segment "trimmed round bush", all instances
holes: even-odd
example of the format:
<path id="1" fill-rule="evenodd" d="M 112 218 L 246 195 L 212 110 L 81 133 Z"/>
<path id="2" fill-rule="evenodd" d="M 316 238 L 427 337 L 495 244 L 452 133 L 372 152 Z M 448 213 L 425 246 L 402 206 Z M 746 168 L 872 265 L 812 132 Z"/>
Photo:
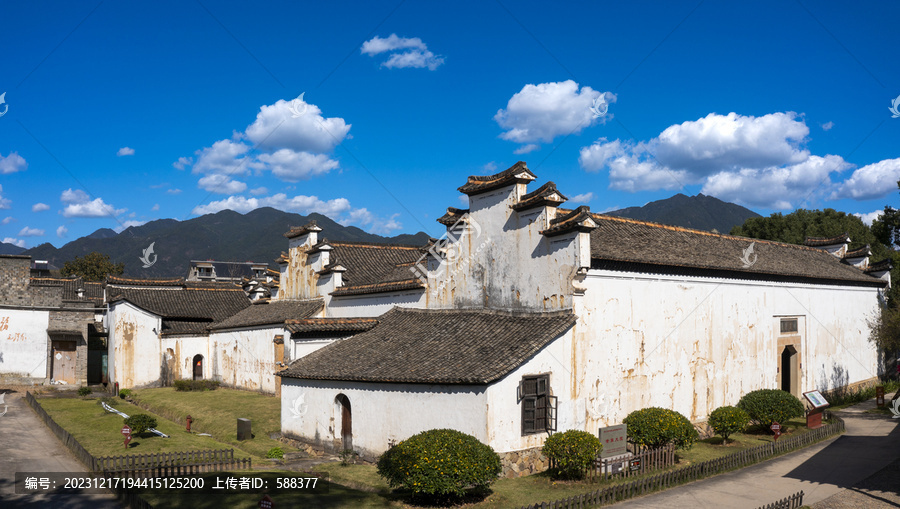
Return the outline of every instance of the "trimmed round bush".
<path id="1" fill-rule="evenodd" d="M 676 411 L 656 407 L 652 407 L 631 412 L 623 421 L 627 426 L 627 434 L 630 441 L 635 444 L 653 448 L 663 447 L 671 442 L 680 448 L 690 448 L 697 439 L 699 435 L 697 431 L 686 417 Z"/>
<path id="2" fill-rule="evenodd" d="M 132 435 L 138 435 L 148 430 L 157 426 L 157 420 L 152 416 L 145 414 L 135 414 L 125 419 L 124 424 L 130 427 Z"/>
<path id="3" fill-rule="evenodd" d="M 748 393 L 742 397 L 737 406 L 748 414 L 752 420 L 756 421 L 763 427 L 768 428 L 773 422 L 784 423 L 792 418 L 804 416 L 804 405 L 800 400 L 788 392 L 776 389 L 760 389 Z"/>
<path id="4" fill-rule="evenodd" d="M 83 386 L 78 389 L 77 394 L 80 396 L 84 397 L 89 396 L 93 392 L 91 388 L 86 386 Z"/>
<path id="5" fill-rule="evenodd" d="M 451 429 L 436 429 L 420 433 L 398 443 L 383 454 L 378 460 L 377 472 L 388 481 L 391 487 L 401 487 L 411 491 L 418 497 L 463 496 L 468 488 L 485 489 L 496 480 L 501 471 L 500 459 L 493 449 L 467 434 Z"/>
<path id="6" fill-rule="evenodd" d="M 266 454 L 266 458 L 281 459 L 284 455 L 283 449 L 279 447 L 274 447 L 268 450 Z"/>
<path id="7" fill-rule="evenodd" d="M 542 454 L 555 461 L 556 467 L 552 473 L 552 477 L 568 479 L 582 479 L 586 470 L 590 467 L 603 448 L 599 438 L 585 431 L 569 430 L 561 433 L 555 433 L 547 438 L 542 449 Z"/>
<path id="8" fill-rule="evenodd" d="M 726 442 L 731 434 L 738 433 L 744 430 L 750 420 L 749 415 L 742 409 L 731 406 L 723 406 L 714 410 L 709 417 L 708 423 L 718 435 L 721 435 Z"/>
<path id="9" fill-rule="evenodd" d="M 121 399 L 125 399 L 131 396 L 132 394 L 132 390 L 130 389 L 121 389 L 119 392 L 119 396 Z"/>

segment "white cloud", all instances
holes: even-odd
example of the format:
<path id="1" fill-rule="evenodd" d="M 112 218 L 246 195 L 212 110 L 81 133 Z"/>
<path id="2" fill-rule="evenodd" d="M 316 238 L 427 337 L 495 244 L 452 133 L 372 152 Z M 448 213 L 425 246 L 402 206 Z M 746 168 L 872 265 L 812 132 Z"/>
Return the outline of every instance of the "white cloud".
<path id="1" fill-rule="evenodd" d="M 534 151 L 540 149 L 539 145 L 535 144 L 527 144 L 521 146 L 514 150 L 514 154 L 526 154 Z"/>
<path id="2" fill-rule="evenodd" d="M 493 173 L 497 168 L 497 166 L 496 162 L 492 161 L 482 166 L 482 173 L 489 174 Z"/>
<path id="3" fill-rule="evenodd" d="M 501 134 L 500 138 L 522 144 L 535 143 L 548 143 L 558 136 L 579 133 L 585 128 L 597 123 L 606 121 L 609 115 L 595 118 L 591 108 L 595 100 L 602 96 L 607 103 L 615 103 L 617 98 L 613 93 L 596 91 L 587 86 L 579 88 L 579 84 L 571 80 L 567 81 L 525 85 L 522 90 L 513 95 L 508 102 L 506 109 L 500 109 L 493 118 L 501 127 L 508 130 Z"/>
<path id="4" fill-rule="evenodd" d="M 63 203 L 84 203 L 90 200 L 90 198 L 88 194 L 82 190 L 79 189 L 75 190 L 71 188 L 62 192 L 60 199 Z"/>
<path id="5" fill-rule="evenodd" d="M 732 112 L 727 115 L 711 113 L 704 118 L 668 127 L 655 139 L 650 142 L 650 147 L 656 158 L 661 164 L 674 169 L 686 169 L 696 173 L 711 173 L 723 170 L 747 168 L 762 168 L 803 162 L 810 156 L 809 151 L 799 147 L 806 139 L 810 131 L 803 121 L 796 120 L 797 115 L 792 112 L 768 114 L 760 117 L 744 116 Z"/>
<path id="6" fill-rule="evenodd" d="M 294 118 L 290 101 L 278 100 L 275 104 L 262 106 L 255 121 L 246 128 L 246 138 L 263 149 L 272 150 L 281 148 L 318 153 L 329 152 L 346 138 L 351 126 L 339 117 L 325 118 L 317 105 L 306 103 L 305 114 Z"/>
<path id="7" fill-rule="evenodd" d="M 2 196 L 2 185 L 0 185 L 0 209 L 9 209 L 11 206 L 12 201 Z"/>
<path id="8" fill-rule="evenodd" d="M 5 225 L 15 221 L 17 220 L 15 218 L 11 216 L 7 216 L 2 220 L 2 224 Z"/>
<path id="9" fill-rule="evenodd" d="M 884 211 L 882 210 L 877 210 L 872 212 L 866 213 L 853 213 L 854 216 L 859 217 L 866 226 L 871 226 L 874 220 L 878 219 L 882 215 Z"/>
<path id="10" fill-rule="evenodd" d="M 157 203 L 156 205 L 155 203 L 151 209 L 153 211 L 158 211 L 160 209 L 160 205 Z"/>
<path id="11" fill-rule="evenodd" d="M 120 233 L 126 229 L 133 226 L 140 226 L 147 223 L 147 221 L 140 221 L 130 220 L 122 223 L 118 226 L 114 228 L 115 233 Z"/>
<path id="12" fill-rule="evenodd" d="M 834 127 L 834 121 L 830 121 L 823 124 L 820 124 L 821 128 L 825 131 L 829 131 L 830 130 Z"/>
<path id="13" fill-rule="evenodd" d="M 265 153 L 258 156 L 259 161 L 266 164 L 267 168 L 271 170 L 273 175 L 282 180 L 290 182 L 294 182 L 327 173 L 332 170 L 338 168 L 339 163 L 323 154 L 312 154 L 308 152 L 297 152 L 287 149 L 281 149 L 271 154 Z"/>
<path id="14" fill-rule="evenodd" d="M 593 192 L 588 192 L 572 196 L 569 200 L 569 202 L 574 203 L 587 203 L 593 200 L 594 196 Z"/>
<path id="15" fill-rule="evenodd" d="M 134 155 L 135 151 L 134 149 L 126 146 L 121 148 L 117 151 L 117 156 L 127 156 Z"/>
<path id="16" fill-rule="evenodd" d="M 831 176 L 852 166 L 837 155 L 814 156 L 804 147 L 810 129 L 793 111 L 754 117 L 735 114 L 721 115 L 712 113 L 703 118 L 668 127 L 656 138 L 641 142 L 600 139 L 592 145 L 581 149 L 578 163 L 587 171 L 609 170 L 610 188 L 630 191 L 664 189 L 673 190 L 689 184 L 703 184 L 702 192 L 735 203 L 777 209 L 789 209 L 801 204 L 811 197 L 822 197 L 833 187 Z"/>
<path id="17" fill-rule="evenodd" d="M 12 244 L 19 247 L 24 248 L 26 247 L 25 242 L 24 240 L 17 239 L 15 238 L 7 237 L 2 240 L 2 242 L 8 244 Z"/>
<path id="18" fill-rule="evenodd" d="M 389 59 L 381 64 L 383 67 L 392 68 L 427 68 L 432 71 L 437 69 L 444 62 L 444 58 L 436 56 L 430 51 L 413 50 L 405 52 L 392 54 Z"/>
<path id="19" fill-rule="evenodd" d="M 33 228 L 26 226 L 19 231 L 18 236 L 22 237 L 41 236 L 45 235 L 45 230 L 36 228 Z"/>
<path id="20" fill-rule="evenodd" d="M 37 203 L 32 206 L 32 211 L 35 212 L 45 211 L 50 209 L 51 208 L 49 205 L 42 203 Z"/>
<path id="21" fill-rule="evenodd" d="M 167 189 L 166 193 L 174 195 L 180 194 L 183 191 L 180 189 L 175 188 L 171 189 Z"/>
<path id="22" fill-rule="evenodd" d="M 463 194 L 462 194 L 458 196 L 458 199 L 460 203 L 463 208 L 468 209 L 470 205 L 469 199 L 467 195 Z"/>
<path id="23" fill-rule="evenodd" d="M 368 41 L 364 42 L 361 48 L 361 53 L 371 56 L 385 52 L 400 49 L 410 49 L 408 48 L 423 50 L 428 49 L 421 39 L 417 38 L 404 38 L 400 37 L 395 34 L 392 34 L 386 38 L 376 36 Z"/>
<path id="24" fill-rule="evenodd" d="M 258 198 L 248 198 L 241 196 L 231 196 L 225 199 L 198 206 L 193 209 L 192 213 L 199 215 L 213 213 L 228 209 L 243 213 L 262 207 L 271 207 L 281 210 L 305 214 L 316 212 L 334 217 L 351 209 L 349 201 L 345 198 L 340 198 L 324 201 L 315 196 L 309 196 L 299 195 L 289 198 L 283 192 L 268 197 Z"/>
<path id="25" fill-rule="evenodd" d="M 19 156 L 17 152 L 12 152 L 7 156 L 5 157 L 0 154 L 0 174 L 7 174 L 27 170 L 28 165 L 25 159 Z"/>
<path id="26" fill-rule="evenodd" d="M 56 234 L 59 238 L 63 238 L 67 236 L 68 231 L 67 227 L 63 226 L 59 226 L 56 230 Z"/>
<path id="27" fill-rule="evenodd" d="M 91 200 L 88 194 L 81 190 L 74 190 L 70 188 L 62 192 L 60 200 L 67 205 L 62 212 L 63 217 L 102 217 L 109 216 L 114 217 L 124 213 L 128 209 L 116 209 L 111 205 L 104 202 L 101 197 Z"/>
<path id="28" fill-rule="evenodd" d="M 830 174 L 845 170 L 849 165 L 839 156 L 829 155 L 824 157 L 812 156 L 806 161 L 793 165 L 764 168 L 762 169 L 749 168 L 736 171 L 726 171 L 710 176 L 702 188 L 702 193 L 714 196 L 723 200 L 745 205 L 784 210 L 796 208 L 812 197 L 824 193 L 827 189 L 822 182 L 830 184 Z"/>
<path id="29" fill-rule="evenodd" d="M 864 166 L 855 170 L 847 180 L 842 183 L 831 198 L 852 198 L 858 200 L 864 200 L 882 198 L 897 190 L 897 184 L 900 179 L 900 158 L 895 159 L 888 159 Z"/>
<path id="30" fill-rule="evenodd" d="M 403 38 L 391 33 L 386 39 L 376 36 L 361 45 L 361 53 L 366 55 L 373 56 L 386 52 L 394 52 L 381 66 L 389 68 L 427 68 L 434 71 L 444 62 L 444 58 L 436 55 L 427 49 L 427 45 L 420 38 Z"/>
<path id="31" fill-rule="evenodd" d="M 177 161 L 172 164 L 173 167 L 179 170 L 184 170 L 188 166 L 190 166 L 193 162 L 193 157 L 180 157 Z"/>
<path id="32" fill-rule="evenodd" d="M 268 189 L 265 187 L 257 187 L 259 188 L 252 189 L 248 192 L 252 195 L 256 196 L 263 195 L 268 193 Z"/>
<path id="33" fill-rule="evenodd" d="M 250 149 L 246 144 L 227 139 L 215 142 L 212 146 L 197 151 L 197 159 L 192 168 L 192 172 L 196 174 L 199 173 L 207 174 L 212 173 L 219 173 L 231 175 L 238 174 L 244 174 L 248 171 L 245 165 L 244 156 Z"/>
<path id="34" fill-rule="evenodd" d="M 198 182 L 199 187 L 207 191 L 222 194 L 234 194 L 243 192 L 247 187 L 246 183 L 231 179 L 229 176 L 220 174 L 212 174 L 200 178 Z"/>

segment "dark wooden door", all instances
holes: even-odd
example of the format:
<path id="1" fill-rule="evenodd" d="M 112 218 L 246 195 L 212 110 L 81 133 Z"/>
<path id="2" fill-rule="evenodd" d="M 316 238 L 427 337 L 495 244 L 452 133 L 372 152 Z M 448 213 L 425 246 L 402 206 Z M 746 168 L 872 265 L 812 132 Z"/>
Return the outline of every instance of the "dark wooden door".
<path id="1" fill-rule="evenodd" d="M 351 406 L 349 400 L 345 395 L 339 396 L 342 409 L 341 428 L 342 446 L 344 450 L 352 450 L 352 415 Z"/>
<path id="2" fill-rule="evenodd" d="M 76 356 L 76 341 L 70 341 L 54 340 L 52 343 L 52 378 L 64 381 L 69 384 L 75 384 Z"/>

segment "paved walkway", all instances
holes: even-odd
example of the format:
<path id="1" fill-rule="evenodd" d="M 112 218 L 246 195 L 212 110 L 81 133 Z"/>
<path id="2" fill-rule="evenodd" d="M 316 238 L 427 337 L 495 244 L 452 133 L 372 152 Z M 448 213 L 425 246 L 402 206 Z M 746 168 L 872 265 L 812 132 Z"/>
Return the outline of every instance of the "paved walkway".
<path id="1" fill-rule="evenodd" d="M 779 500 L 802 490 L 805 494 L 804 505 L 812 505 L 838 495 L 845 498 L 849 491 L 859 491 L 855 486 L 870 478 L 878 479 L 900 455 L 900 421 L 881 415 L 864 413 L 875 406 L 873 400 L 839 412 L 846 425 L 846 433 L 803 450 L 736 471 L 692 483 L 655 494 L 619 503 L 614 507 L 631 508 L 756 508 Z M 867 505 L 843 505 L 837 496 L 822 508 L 853 507 L 874 507 L 870 496 Z M 892 491 L 897 492 L 900 486 L 895 486 Z M 900 507 L 896 504 L 884 507 Z"/>
<path id="2" fill-rule="evenodd" d="M 4 393 L 4 403 L 0 405 L 0 413 L 7 412 L 0 417 L 0 506 L 4 509 L 18 508 L 113 509 L 121 509 L 121 506 L 112 495 L 28 495 L 15 495 L 13 485 L 16 471 L 73 473 L 85 472 L 85 468 L 44 424 L 24 401 L 24 390 L 17 388 L 15 392 Z M 0 388 L 0 393 L 10 390 Z"/>

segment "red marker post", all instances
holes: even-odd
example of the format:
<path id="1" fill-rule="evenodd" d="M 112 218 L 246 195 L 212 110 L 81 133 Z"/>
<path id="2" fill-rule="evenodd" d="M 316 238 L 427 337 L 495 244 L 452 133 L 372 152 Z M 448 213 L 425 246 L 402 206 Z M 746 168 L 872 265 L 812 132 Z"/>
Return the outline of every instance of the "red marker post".
<path id="1" fill-rule="evenodd" d="M 258 508 L 263 509 L 274 509 L 275 505 L 274 502 L 269 495 L 265 495 L 258 503 Z"/>
<path id="2" fill-rule="evenodd" d="M 776 443 L 778 439 L 782 433 L 781 430 L 781 426 L 779 423 L 775 422 L 770 426 L 770 428 L 773 432 L 775 436 Z"/>
<path id="3" fill-rule="evenodd" d="M 120 432 L 124 435 L 125 435 L 124 445 L 127 450 L 128 445 L 132 438 L 131 433 L 131 429 L 128 425 L 124 425 Z"/>

